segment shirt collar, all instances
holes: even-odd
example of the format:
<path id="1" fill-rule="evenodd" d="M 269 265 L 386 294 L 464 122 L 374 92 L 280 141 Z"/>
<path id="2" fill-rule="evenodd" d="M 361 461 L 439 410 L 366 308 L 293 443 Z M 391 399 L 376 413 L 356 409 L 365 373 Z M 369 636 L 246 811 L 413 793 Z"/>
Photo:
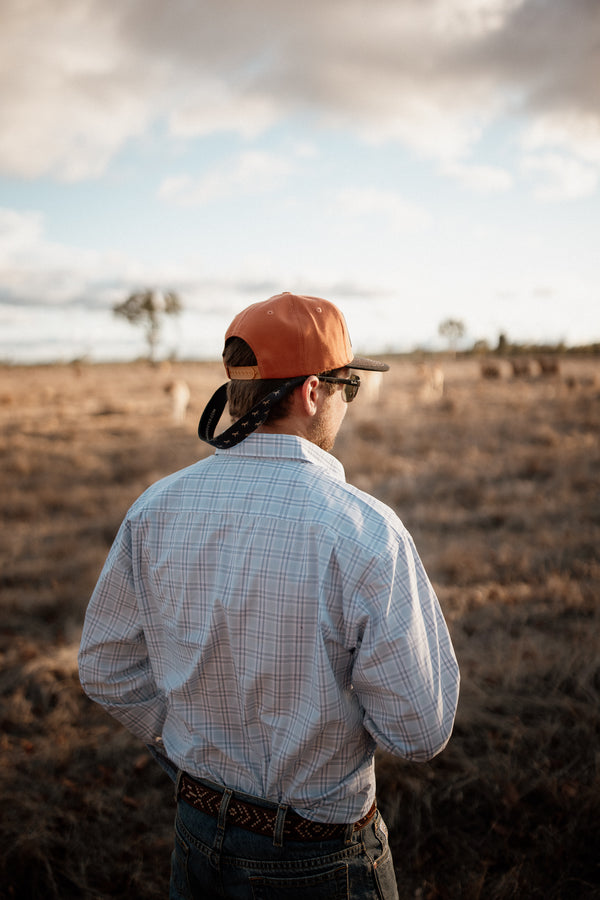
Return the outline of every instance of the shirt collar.
<path id="1" fill-rule="evenodd" d="M 216 449 L 215 455 L 252 458 L 275 459 L 279 460 L 286 459 L 312 463 L 324 470 L 334 479 L 340 481 L 345 482 L 345 471 L 340 461 L 308 440 L 303 438 L 287 434 L 253 433 L 246 438 L 240 443 L 228 449 Z"/>

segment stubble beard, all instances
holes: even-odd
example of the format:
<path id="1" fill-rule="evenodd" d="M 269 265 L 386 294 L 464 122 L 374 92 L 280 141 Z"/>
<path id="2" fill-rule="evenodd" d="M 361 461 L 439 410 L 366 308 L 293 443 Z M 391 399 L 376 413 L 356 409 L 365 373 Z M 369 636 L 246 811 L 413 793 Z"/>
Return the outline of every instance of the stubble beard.
<path id="1" fill-rule="evenodd" d="M 326 452 L 331 452 L 334 446 L 339 427 L 335 428 L 333 424 L 331 416 L 324 412 L 313 420 L 308 436 L 310 441 Z"/>

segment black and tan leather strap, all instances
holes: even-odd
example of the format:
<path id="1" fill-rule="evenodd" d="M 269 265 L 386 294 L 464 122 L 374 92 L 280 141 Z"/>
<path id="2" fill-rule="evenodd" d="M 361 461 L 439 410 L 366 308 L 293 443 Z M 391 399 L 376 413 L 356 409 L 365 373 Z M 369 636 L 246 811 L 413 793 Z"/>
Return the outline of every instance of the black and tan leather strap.
<path id="1" fill-rule="evenodd" d="M 214 433 L 227 403 L 227 383 L 218 388 L 209 401 L 202 414 L 198 428 L 198 434 L 200 439 L 214 447 L 221 449 L 226 449 L 238 444 L 265 422 L 272 407 L 292 390 L 305 381 L 307 376 L 299 376 L 285 382 L 269 393 L 261 400 L 246 414 L 218 436 L 214 438 Z"/>

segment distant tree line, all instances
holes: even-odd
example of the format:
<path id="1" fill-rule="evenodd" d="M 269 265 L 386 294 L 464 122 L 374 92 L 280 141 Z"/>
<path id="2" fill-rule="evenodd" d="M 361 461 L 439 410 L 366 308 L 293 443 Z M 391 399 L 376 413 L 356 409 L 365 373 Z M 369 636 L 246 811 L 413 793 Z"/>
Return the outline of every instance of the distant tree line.
<path id="1" fill-rule="evenodd" d="M 482 355 L 493 354 L 498 356 L 519 355 L 536 355 L 573 354 L 600 355 L 600 342 L 591 343 L 586 345 L 569 346 L 563 341 L 552 344 L 519 343 L 510 341 L 505 333 L 500 333 L 497 344 L 494 348 L 487 340 L 476 340 L 470 349 L 464 349 L 460 351 L 461 355 Z M 466 328 L 463 320 L 448 318 L 441 322 L 438 328 L 439 335 L 447 340 L 449 350 L 456 354 L 458 346 L 466 334 Z"/>
<path id="2" fill-rule="evenodd" d="M 466 355 L 474 354 L 478 355 L 491 354 L 499 356 L 518 355 L 552 355 L 556 354 L 587 355 L 600 355 L 600 342 L 594 342 L 584 345 L 568 345 L 563 341 L 552 344 L 521 343 L 510 341 L 505 333 L 500 333 L 496 347 L 491 346 L 487 340 L 479 340 L 475 342 L 470 350 L 465 351 Z"/>

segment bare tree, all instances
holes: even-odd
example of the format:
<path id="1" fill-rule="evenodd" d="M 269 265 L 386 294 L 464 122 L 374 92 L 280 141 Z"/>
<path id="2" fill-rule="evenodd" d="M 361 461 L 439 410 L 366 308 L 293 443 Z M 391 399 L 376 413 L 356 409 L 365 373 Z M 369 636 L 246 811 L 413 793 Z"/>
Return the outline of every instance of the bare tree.
<path id="1" fill-rule="evenodd" d="M 465 324 L 460 320 L 450 318 L 441 322 L 438 328 L 438 333 L 448 341 L 449 348 L 455 352 L 458 343 L 465 333 Z"/>
<path id="2" fill-rule="evenodd" d="M 178 295 L 174 292 L 164 292 L 147 289 L 143 291 L 134 292 L 122 303 L 115 304 L 112 311 L 117 315 L 123 317 L 132 324 L 139 324 L 144 327 L 149 353 L 149 361 L 154 363 L 161 325 L 165 315 L 175 315 L 180 313 L 182 309 L 182 304 Z"/>

